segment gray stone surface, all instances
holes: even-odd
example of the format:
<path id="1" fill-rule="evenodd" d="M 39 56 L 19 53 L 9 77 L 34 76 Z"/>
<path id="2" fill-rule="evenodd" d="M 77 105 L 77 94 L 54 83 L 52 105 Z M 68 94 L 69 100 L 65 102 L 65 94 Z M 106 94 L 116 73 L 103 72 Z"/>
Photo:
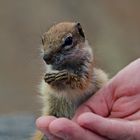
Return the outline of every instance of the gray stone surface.
<path id="1" fill-rule="evenodd" d="M 35 121 L 34 117 L 31 115 L 11 115 L 9 116 L 0 116 L 0 140 L 30 140 L 30 138 L 34 131 L 35 125 L 34 121 Z"/>

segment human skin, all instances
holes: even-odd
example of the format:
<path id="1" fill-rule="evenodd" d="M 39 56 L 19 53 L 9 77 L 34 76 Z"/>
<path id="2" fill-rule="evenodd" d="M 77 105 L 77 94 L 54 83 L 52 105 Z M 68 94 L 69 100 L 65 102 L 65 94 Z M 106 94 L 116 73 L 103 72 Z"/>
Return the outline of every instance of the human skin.
<path id="1" fill-rule="evenodd" d="M 49 140 L 139 140 L 140 138 L 140 59 L 138 59 L 133 62 L 123 69 L 115 76 L 101 89 L 87 101 L 78 108 L 75 115 L 73 119 L 71 120 L 64 118 L 56 118 L 53 116 L 44 116 L 37 119 L 36 124 L 39 130 L 40 130 L 49 137 Z"/>

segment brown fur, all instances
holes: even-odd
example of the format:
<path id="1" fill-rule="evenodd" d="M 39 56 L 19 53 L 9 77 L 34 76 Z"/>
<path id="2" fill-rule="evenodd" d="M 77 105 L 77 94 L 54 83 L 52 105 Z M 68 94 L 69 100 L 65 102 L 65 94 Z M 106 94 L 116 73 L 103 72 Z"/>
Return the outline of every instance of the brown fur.
<path id="1" fill-rule="evenodd" d="M 62 70 L 54 70 L 50 67 L 51 68 L 46 67 L 48 68 L 45 76 L 45 82 L 43 78 L 40 91 L 41 92 L 42 100 L 43 104 L 42 115 L 53 115 L 57 117 L 63 117 L 72 118 L 74 114 L 77 107 L 91 96 L 106 83 L 108 79 L 106 74 L 101 70 L 94 67 L 94 58 L 90 47 L 84 37 L 85 36 L 81 37 L 76 27 L 76 23 L 67 22 L 63 22 L 53 26 L 43 35 L 43 42 L 44 54 L 48 54 L 52 53 L 53 55 L 57 55 L 57 53 L 64 39 L 68 34 L 72 34 L 73 38 L 77 43 L 74 47 L 72 54 L 71 54 L 69 59 L 65 60 L 65 63 L 71 63 L 71 62 L 75 63 L 83 57 L 85 59 L 82 59 L 84 63 L 81 68 L 81 65 L 76 67 L 82 69 L 82 72 L 86 71 L 86 73 L 79 75 L 66 69 Z M 43 140 L 43 136 L 42 133 L 37 132 L 34 137 L 33 140 Z"/>

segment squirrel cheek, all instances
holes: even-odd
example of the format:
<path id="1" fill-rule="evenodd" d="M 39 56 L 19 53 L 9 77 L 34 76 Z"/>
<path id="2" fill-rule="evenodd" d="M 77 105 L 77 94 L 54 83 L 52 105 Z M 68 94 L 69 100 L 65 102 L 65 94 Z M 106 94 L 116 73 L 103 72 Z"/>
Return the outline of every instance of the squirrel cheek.
<path id="1" fill-rule="evenodd" d="M 56 63 L 58 64 L 63 61 L 64 57 L 63 55 L 56 55 L 55 59 L 54 57 Z"/>

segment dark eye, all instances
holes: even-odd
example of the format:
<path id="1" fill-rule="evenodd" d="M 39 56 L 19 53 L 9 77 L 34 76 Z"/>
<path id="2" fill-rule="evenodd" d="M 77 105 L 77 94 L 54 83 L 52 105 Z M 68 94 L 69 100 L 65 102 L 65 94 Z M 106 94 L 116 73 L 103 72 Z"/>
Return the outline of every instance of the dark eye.
<path id="1" fill-rule="evenodd" d="M 72 45 L 73 41 L 73 40 L 72 36 L 68 36 L 65 40 L 64 42 L 64 46 L 68 46 Z"/>

